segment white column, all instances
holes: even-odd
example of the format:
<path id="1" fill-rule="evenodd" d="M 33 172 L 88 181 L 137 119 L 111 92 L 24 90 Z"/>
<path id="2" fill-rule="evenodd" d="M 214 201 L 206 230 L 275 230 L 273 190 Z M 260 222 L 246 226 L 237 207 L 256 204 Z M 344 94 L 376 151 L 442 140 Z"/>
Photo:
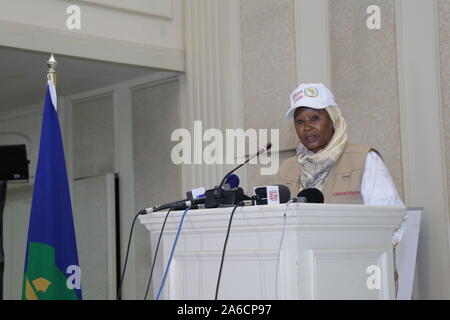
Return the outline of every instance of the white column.
<path id="1" fill-rule="evenodd" d="M 398 67 L 403 168 L 403 174 L 405 181 L 405 198 L 408 206 L 424 207 L 423 221 L 421 225 L 417 266 L 419 293 L 421 299 L 450 299 L 450 287 L 449 224 L 448 192 L 446 182 L 445 155 L 440 85 L 439 44 L 437 5 L 437 0 L 424 1 L 420 0 L 397 0 L 396 5 Z"/>
<path id="2" fill-rule="evenodd" d="M 120 221 L 120 232 L 121 237 L 120 246 L 120 254 L 121 262 L 120 273 L 124 266 L 128 237 L 133 219 L 136 213 L 135 203 L 134 186 L 133 139 L 132 104 L 131 91 L 127 84 L 121 84 L 114 92 L 113 106 L 114 112 L 115 156 L 115 172 L 120 174 L 119 192 L 120 198 Z M 123 281 L 122 294 L 122 299 L 137 299 L 136 285 L 137 279 L 135 270 L 136 266 L 136 252 L 134 248 L 129 253 L 127 272 Z"/>
<path id="3" fill-rule="evenodd" d="M 220 129 L 225 137 L 225 128 L 243 128 L 243 119 L 241 89 L 240 9 L 238 0 L 190 0 L 184 2 L 185 8 L 186 69 L 186 75 L 180 78 L 182 126 L 190 131 L 194 142 L 194 121 L 202 121 L 203 132 L 210 128 Z M 197 164 L 195 165 L 183 165 L 183 191 L 199 186 L 212 187 L 218 184 L 229 166 L 219 164 L 215 165 Z M 193 144 L 192 153 L 196 150 Z"/>
<path id="4" fill-rule="evenodd" d="M 328 0 L 294 0 L 295 12 L 295 31 L 297 64 L 297 83 L 310 82 L 319 82 L 323 83 L 327 86 L 331 85 L 329 46 Z"/>

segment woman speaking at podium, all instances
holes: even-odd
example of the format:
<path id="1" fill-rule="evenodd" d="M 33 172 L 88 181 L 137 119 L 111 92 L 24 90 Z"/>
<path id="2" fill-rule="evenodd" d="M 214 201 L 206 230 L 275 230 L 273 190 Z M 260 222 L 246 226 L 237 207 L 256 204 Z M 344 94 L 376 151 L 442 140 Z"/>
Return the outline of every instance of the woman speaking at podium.
<path id="1" fill-rule="evenodd" d="M 316 188 L 322 191 L 324 198 L 324 203 L 348 204 L 386 205 L 405 206 L 399 196 L 394 183 L 379 153 L 371 147 L 352 144 L 347 141 L 347 126 L 330 90 L 322 84 L 318 83 L 301 84 L 290 96 L 291 106 L 286 115 L 286 119 L 293 119 L 295 129 L 300 141 L 296 150 L 296 156 L 283 161 L 278 174 L 279 182 L 288 186 L 292 195 L 297 195 L 299 191 L 308 188 Z"/>

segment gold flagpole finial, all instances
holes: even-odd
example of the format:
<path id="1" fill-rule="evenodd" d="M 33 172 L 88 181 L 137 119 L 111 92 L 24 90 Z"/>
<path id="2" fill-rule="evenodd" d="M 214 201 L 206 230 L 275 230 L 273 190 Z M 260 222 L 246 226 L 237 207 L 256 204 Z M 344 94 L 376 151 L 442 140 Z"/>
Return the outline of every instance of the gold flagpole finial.
<path id="1" fill-rule="evenodd" d="M 47 62 L 47 64 L 49 68 L 48 72 L 47 77 L 48 80 L 53 82 L 53 83 L 56 87 L 56 68 L 58 63 L 57 62 L 54 57 L 53 53 L 52 53 L 50 58 Z"/>

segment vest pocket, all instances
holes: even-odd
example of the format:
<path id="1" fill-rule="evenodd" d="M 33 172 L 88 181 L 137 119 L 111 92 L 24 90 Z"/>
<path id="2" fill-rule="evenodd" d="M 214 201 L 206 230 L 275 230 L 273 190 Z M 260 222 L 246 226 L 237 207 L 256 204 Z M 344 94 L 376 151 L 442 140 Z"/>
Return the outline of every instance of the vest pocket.
<path id="1" fill-rule="evenodd" d="M 362 175 L 361 176 L 362 170 L 357 169 L 359 170 L 353 170 L 353 171 L 337 173 L 336 175 L 335 184 L 335 189 L 339 189 L 344 188 L 354 190 L 360 190 L 361 187 Z"/>
<path id="2" fill-rule="evenodd" d="M 350 203 L 362 203 L 361 186 L 362 170 L 356 170 L 345 172 L 341 172 L 337 173 L 335 178 L 332 195 L 335 203 L 343 203 L 341 204 Z"/>

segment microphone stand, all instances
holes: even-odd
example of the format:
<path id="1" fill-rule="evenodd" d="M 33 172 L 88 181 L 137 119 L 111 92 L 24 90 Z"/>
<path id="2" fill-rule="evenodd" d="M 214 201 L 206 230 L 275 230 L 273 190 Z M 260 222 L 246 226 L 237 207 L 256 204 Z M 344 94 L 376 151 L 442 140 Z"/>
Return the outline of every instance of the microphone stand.
<path id="1" fill-rule="evenodd" d="M 254 156 L 250 157 L 244 162 L 235 168 L 233 169 L 224 176 L 219 186 L 220 189 L 222 189 L 223 185 L 225 182 L 228 176 L 230 175 L 243 166 L 247 163 L 254 158 L 258 157 L 261 153 L 261 152 L 265 152 L 269 151 L 272 145 L 270 142 L 263 150 L 259 150 Z"/>
<path id="2" fill-rule="evenodd" d="M 245 161 L 227 173 L 223 178 L 220 185 L 210 190 L 207 190 L 205 194 L 205 208 L 214 208 L 224 204 L 236 204 L 244 200 L 250 200 L 252 199 L 244 194 L 242 188 L 238 188 L 233 190 L 224 190 L 223 186 L 227 178 L 227 177 L 246 164 L 251 160 L 257 157 L 262 153 L 270 150 L 273 144 L 268 143 L 265 148 L 258 151 L 255 155 L 250 157 Z"/>

